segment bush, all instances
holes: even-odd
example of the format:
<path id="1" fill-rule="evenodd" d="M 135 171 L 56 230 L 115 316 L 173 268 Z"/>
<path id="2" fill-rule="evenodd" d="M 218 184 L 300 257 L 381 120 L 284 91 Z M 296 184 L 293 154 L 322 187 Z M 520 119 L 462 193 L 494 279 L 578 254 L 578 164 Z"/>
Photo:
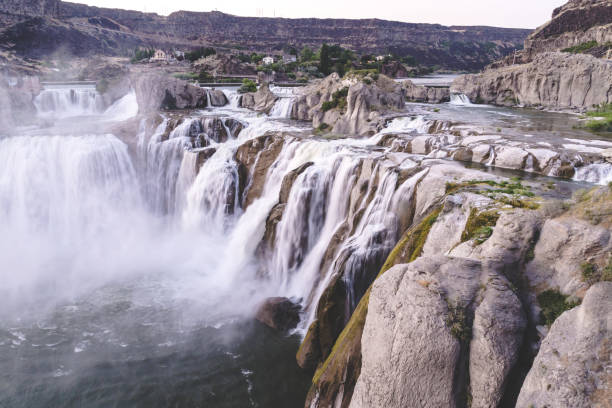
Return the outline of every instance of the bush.
<path id="1" fill-rule="evenodd" d="M 249 79 L 245 78 L 243 81 L 242 85 L 237 92 L 242 93 L 256 92 L 257 90 L 257 84 L 253 81 Z"/>
<path id="2" fill-rule="evenodd" d="M 198 81 L 203 82 L 212 82 L 214 79 L 215 78 L 211 75 L 205 70 L 201 70 L 198 76 Z"/>
<path id="3" fill-rule="evenodd" d="M 576 54 L 580 53 L 584 53 L 594 48 L 598 47 L 599 44 L 595 40 L 587 42 L 575 46 L 563 49 L 562 51 Z"/>
<path id="4" fill-rule="evenodd" d="M 337 108 L 342 110 L 347 106 L 348 87 L 345 87 L 337 91 L 332 94 L 332 99 L 329 101 L 323 102 L 321 108 L 324 113 L 332 109 Z"/>
<path id="5" fill-rule="evenodd" d="M 538 295 L 537 299 L 541 309 L 541 318 L 549 328 L 559 316 L 564 312 L 578 306 L 581 302 L 568 300 L 568 297 L 555 290 L 548 290 Z"/>
<path id="6" fill-rule="evenodd" d="M 131 59 L 131 62 L 134 63 L 153 57 L 155 50 L 153 49 L 146 49 L 136 48 L 134 51 L 134 55 Z"/>
<path id="7" fill-rule="evenodd" d="M 213 48 L 207 47 L 208 48 L 201 47 L 197 49 L 190 52 L 185 53 L 185 59 L 189 60 L 189 61 L 193 62 L 201 58 L 204 58 L 211 55 L 215 55 L 217 51 Z"/>

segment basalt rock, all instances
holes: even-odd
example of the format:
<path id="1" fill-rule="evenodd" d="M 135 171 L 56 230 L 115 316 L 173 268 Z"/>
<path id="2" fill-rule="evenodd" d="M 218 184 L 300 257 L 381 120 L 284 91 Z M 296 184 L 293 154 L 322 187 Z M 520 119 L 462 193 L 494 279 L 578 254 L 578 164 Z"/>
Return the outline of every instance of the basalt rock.
<path id="1" fill-rule="evenodd" d="M 299 322 L 300 318 L 300 306 L 291 301 L 290 299 L 281 297 L 273 297 L 265 300 L 259 307 L 256 313 L 255 318 L 262 323 L 273 329 L 284 332 L 295 328 Z"/>
<path id="2" fill-rule="evenodd" d="M 589 55 L 577 55 L 555 52 L 539 54 L 529 63 L 488 70 L 480 74 L 461 76 L 454 81 L 451 88 L 451 93 L 461 93 L 466 95 L 474 102 L 507 106 L 520 105 L 553 109 L 574 109 L 585 110 L 597 105 L 612 103 L 612 65 Z"/>

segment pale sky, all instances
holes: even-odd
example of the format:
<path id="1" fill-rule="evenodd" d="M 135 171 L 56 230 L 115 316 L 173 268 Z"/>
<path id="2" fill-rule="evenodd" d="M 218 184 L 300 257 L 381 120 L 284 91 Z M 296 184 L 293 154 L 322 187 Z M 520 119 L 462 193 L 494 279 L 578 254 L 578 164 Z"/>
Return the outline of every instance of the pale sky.
<path id="1" fill-rule="evenodd" d="M 216 10 L 242 16 L 253 16 L 298 18 L 305 17 L 330 18 L 377 18 L 389 20 L 419 23 L 437 23 L 445 25 L 487 25 L 492 26 L 534 29 L 549 20 L 553 9 L 567 2 L 567 0 L 352 0 L 300 0 L 296 1 L 286 0 L 231 0 L 211 2 L 196 0 L 69 0 L 100 7 L 119 8 L 152 12 L 166 15 L 177 10 L 200 11 Z"/>

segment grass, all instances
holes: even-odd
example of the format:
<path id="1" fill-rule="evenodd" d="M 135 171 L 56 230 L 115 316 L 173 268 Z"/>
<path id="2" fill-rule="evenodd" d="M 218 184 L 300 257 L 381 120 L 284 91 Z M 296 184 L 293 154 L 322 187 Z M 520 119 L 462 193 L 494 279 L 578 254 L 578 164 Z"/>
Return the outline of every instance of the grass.
<path id="1" fill-rule="evenodd" d="M 332 99 L 323 103 L 321 109 L 324 113 L 332 109 L 338 108 L 338 109 L 342 110 L 347 106 L 348 87 L 344 87 L 337 91 L 332 94 Z"/>
<path id="2" fill-rule="evenodd" d="M 601 281 L 612 281 L 612 254 L 608 260 L 607 265 L 600 269 L 597 265 L 589 262 L 582 263 L 580 267 L 581 271 L 582 280 L 590 285 L 594 284 Z"/>
<path id="3" fill-rule="evenodd" d="M 541 318 L 549 328 L 559 316 L 564 312 L 578 306 L 581 302 L 569 300 L 569 297 L 562 294 L 558 291 L 554 290 L 548 290 L 541 293 L 537 296 L 537 299 L 541 309 Z"/>
<path id="4" fill-rule="evenodd" d="M 470 190 L 474 193 L 484 195 L 493 200 L 516 208 L 536 209 L 539 208 L 539 204 L 532 200 L 527 200 L 523 197 L 533 198 L 536 195 L 531 191 L 529 186 L 523 186 L 519 178 L 513 178 L 508 181 L 503 181 L 499 182 L 492 180 L 470 180 L 460 183 L 446 182 L 446 194 L 452 194 L 461 190 L 476 186 L 486 186 L 491 187 L 484 190 Z"/>
<path id="5" fill-rule="evenodd" d="M 173 77 L 178 79 L 190 81 L 190 80 L 194 80 L 198 79 L 199 74 L 195 73 L 176 73 L 171 75 L 173 76 Z"/>
<path id="6" fill-rule="evenodd" d="M 450 303 L 448 305 L 449 313 L 446 318 L 445 322 L 450 329 L 451 334 L 461 342 L 467 342 L 471 339 L 472 335 L 471 328 L 467 321 L 467 317 L 465 311 L 465 309 L 457 305 Z"/>
<path id="7" fill-rule="evenodd" d="M 465 242 L 474 239 L 476 244 L 479 245 L 483 243 L 492 235 L 494 227 L 500 215 L 497 211 L 486 211 L 478 212 L 477 208 L 472 208 L 466 224 L 465 229 L 462 234 L 461 242 Z"/>
<path id="8" fill-rule="evenodd" d="M 608 104 L 598 108 L 597 110 L 589 112 L 585 115 L 594 119 L 587 121 L 585 127 L 589 130 L 593 132 L 612 132 L 612 104 Z"/>

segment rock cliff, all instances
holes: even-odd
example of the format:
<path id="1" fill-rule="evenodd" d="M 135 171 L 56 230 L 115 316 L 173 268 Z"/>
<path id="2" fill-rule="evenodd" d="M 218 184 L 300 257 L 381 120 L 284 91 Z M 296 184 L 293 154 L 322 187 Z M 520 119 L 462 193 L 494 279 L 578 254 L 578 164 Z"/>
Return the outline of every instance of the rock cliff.
<path id="1" fill-rule="evenodd" d="M 553 109 L 588 109 L 601 104 L 612 103 L 612 63 L 586 55 L 577 55 L 565 53 L 553 52 L 539 54 L 529 63 L 508 66 L 496 69 L 486 70 L 480 74 L 461 76 L 454 81 L 451 88 L 451 93 L 462 93 L 468 96 L 472 102 L 507 106 L 520 105 Z"/>
<path id="2" fill-rule="evenodd" d="M 477 69 L 512 52 L 521 45 L 529 30 L 488 27 L 445 26 L 430 24 L 413 24 L 372 19 L 364 20 L 329 19 L 294 19 L 239 17 L 218 12 L 175 12 L 166 17 L 151 13 L 94 7 L 68 2 L 33 0 L 12 0 L 3 3 L 4 9 L 0 9 L 0 21 L 12 24 L 32 16 L 45 17 L 47 21 L 39 21 L 37 25 L 53 26 L 60 21 L 64 24 L 69 24 L 70 31 L 53 31 L 48 28 L 39 34 L 33 25 L 30 35 L 47 41 L 42 47 L 32 41 L 26 46 L 16 42 L 14 49 L 25 56 L 37 56 L 52 54 L 58 48 L 50 49 L 49 45 L 60 42 L 56 37 L 60 35 L 68 48 L 76 48 L 79 37 L 88 34 L 100 40 L 89 44 L 89 52 L 108 55 L 125 54 L 127 48 L 123 48 L 123 43 L 132 49 L 139 45 L 174 47 L 197 47 L 204 43 L 232 47 L 236 45 L 267 52 L 271 49 L 280 50 L 289 44 L 299 48 L 305 46 L 318 47 L 323 43 L 341 44 L 357 51 L 372 53 L 386 53 L 391 51 L 400 55 L 412 55 L 421 65 L 437 65 L 452 69 Z M 11 5 L 16 5 L 26 16 L 14 16 Z M 58 18 L 53 22 L 49 17 Z M 120 42 L 117 32 L 121 33 Z"/>

